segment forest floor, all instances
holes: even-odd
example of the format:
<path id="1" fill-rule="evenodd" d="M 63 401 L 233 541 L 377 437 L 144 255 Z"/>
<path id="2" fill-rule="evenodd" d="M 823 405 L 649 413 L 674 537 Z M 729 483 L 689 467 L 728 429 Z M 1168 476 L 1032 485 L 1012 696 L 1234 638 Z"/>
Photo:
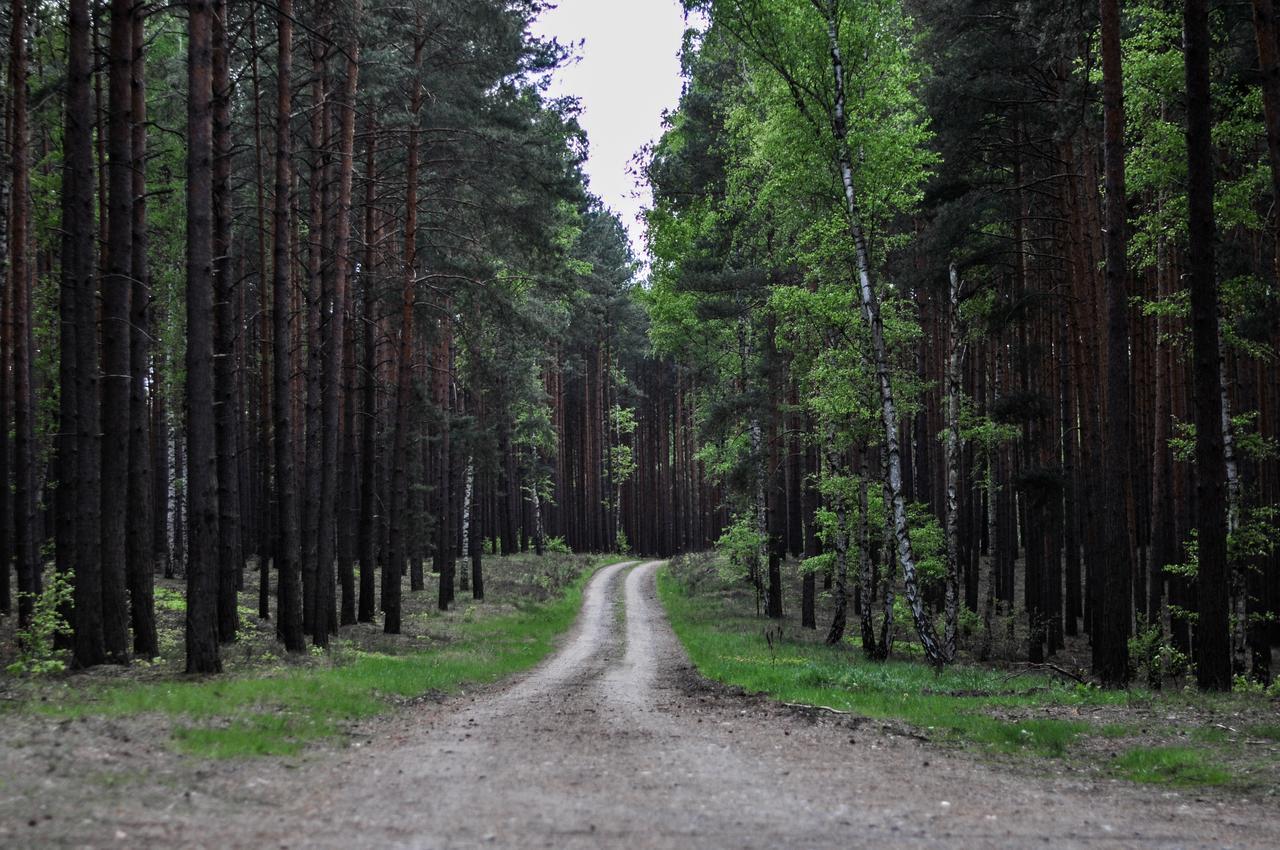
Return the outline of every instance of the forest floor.
<path id="1" fill-rule="evenodd" d="M 704 680 L 692 667 L 656 599 L 657 562 L 606 566 L 586 585 L 579 619 L 555 655 L 526 675 L 454 696 L 408 702 L 402 709 L 352 722 L 340 738 L 326 738 L 283 758 L 207 758 L 181 753 L 161 740 L 137 738 L 129 716 L 68 721 L 20 712 L 6 714 L 0 746 L 0 846 L 199 847 L 690 847 L 865 846 L 976 847 L 1077 846 L 1274 847 L 1280 843 L 1274 800 L 1153 787 L 1043 766 L 1034 771 L 993 762 L 969 749 L 941 746 L 898 724 L 790 706 Z"/>

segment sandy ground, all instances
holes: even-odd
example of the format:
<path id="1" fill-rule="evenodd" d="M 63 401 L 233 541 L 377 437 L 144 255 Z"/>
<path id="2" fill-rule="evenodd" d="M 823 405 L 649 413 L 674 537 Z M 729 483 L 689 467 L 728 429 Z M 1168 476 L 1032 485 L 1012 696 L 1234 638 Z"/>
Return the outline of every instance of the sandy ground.
<path id="1" fill-rule="evenodd" d="M 690 847 L 1280 847 L 1280 813 L 1261 801 L 1206 800 L 1114 782 L 1046 777 L 1031 779 L 854 719 L 799 712 L 706 684 L 692 671 L 655 598 L 656 562 L 608 566 L 589 585 L 580 619 L 562 649 L 537 670 L 499 689 L 408 709 L 364 727 L 351 747 L 318 749 L 299 759 L 204 764 L 167 753 L 162 742 L 137 742 L 126 726 L 80 729 L 87 724 L 45 723 L 28 747 L 0 749 L 0 841 L 3 847 L 547 847 L 685 848 Z M 137 763 L 133 772 L 104 769 L 93 761 Z"/>

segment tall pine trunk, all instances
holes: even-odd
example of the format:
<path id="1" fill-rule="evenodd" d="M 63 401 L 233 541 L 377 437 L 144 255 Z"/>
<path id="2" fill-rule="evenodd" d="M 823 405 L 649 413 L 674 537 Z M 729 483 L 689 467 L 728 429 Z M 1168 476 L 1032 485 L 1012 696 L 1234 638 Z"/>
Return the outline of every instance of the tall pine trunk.
<path id="1" fill-rule="evenodd" d="M 101 388 L 101 596 L 105 647 L 108 661 L 127 664 L 129 651 L 126 582 L 126 527 L 130 436 L 131 348 L 130 310 L 132 279 L 133 182 L 131 65 L 133 28 L 131 18 L 132 0 L 111 0 L 108 66 L 108 181 L 106 261 L 101 279 L 101 350 L 103 378 Z"/>
<path id="2" fill-rule="evenodd" d="M 68 73 L 64 149 L 61 313 L 71 320 L 61 322 L 60 377 L 62 384 L 60 443 L 66 451 L 60 459 L 61 484 L 69 491 L 66 499 L 59 497 L 59 506 L 68 512 L 59 525 L 59 565 L 74 570 L 73 665 L 84 668 L 104 661 L 100 591 L 98 520 L 98 478 L 99 458 L 96 439 L 98 420 L 97 354 L 96 347 L 97 319 L 94 276 L 94 189 L 92 169 L 91 68 L 89 6 L 87 0 L 71 0 L 68 15 Z"/>
<path id="3" fill-rule="evenodd" d="M 27 253 L 29 226 L 29 176 L 26 31 L 27 23 L 24 0 L 13 0 L 11 11 L 10 76 L 13 92 L 11 170 L 10 287 L 13 349 L 14 457 L 13 524 L 17 579 L 19 623 L 24 626 L 31 623 L 35 612 L 35 601 L 42 588 L 38 547 L 35 537 L 35 485 L 34 400 L 32 393 L 31 279 Z"/>
<path id="4" fill-rule="evenodd" d="M 419 157 L 418 116 L 422 100 L 422 88 L 420 78 L 424 41 L 415 35 L 410 122 L 408 129 L 405 202 L 404 247 L 399 350 L 396 366 L 396 381 L 391 459 L 390 523 L 387 559 L 383 566 L 383 589 L 384 633 L 400 634 L 401 621 L 402 573 L 408 550 L 409 498 L 406 463 L 411 406 L 413 394 L 414 315 L 416 294 L 417 188 Z"/>
<path id="5" fill-rule="evenodd" d="M 333 269 L 327 274 L 323 304 L 327 317 L 323 356 L 322 392 L 320 522 L 317 598 L 317 625 L 312 639 L 317 646 L 328 646 L 327 615 L 333 603 L 335 547 L 335 525 L 337 521 L 339 418 L 339 400 L 345 336 L 345 316 L 350 260 L 350 217 L 353 171 L 355 104 L 358 81 L 358 40 L 352 37 L 347 46 L 347 64 L 340 105 L 338 184 L 336 219 L 334 230 Z"/>
<path id="6" fill-rule="evenodd" d="M 1130 539 L 1126 495 L 1131 453 L 1127 258 L 1123 82 L 1121 62 L 1120 0 L 1100 0 L 1103 78 L 1106 251 L 1105 263 L 1107 331 L 1106 384 L 1107 408 L 1104 467 L 1104 561 L 1097 566 L 1102 571 L 1099 604 L 1091 634 L 1093 641 L 1093 670 L 1105 686 L 1122 687 L 1130 678 L 1128 644 L 1132 606 Z"/>
<path id="7" fill-rule="evenodd" d="M 187 673 L 216 673 L 221 671 L 218 637 L 218 503 L 213 374 L 213 235 L 212 10 L 210 0 L 189 0 L 187 167 L 187 325 L 186 382 L 188 515 L 190 542 L 187 569 L 186 667 Z"/>
<path id="8" fill-rule="evenodd" d="M 377 394 L 376 295 L 374 287 L 375 236 L 374 220 L 376 197 L 376 177 L 374 153 L 376 149 L 376 129 L 371 123 L 366 144 L 366 187 L 364 227 L 365 253 L 360 275 L 362 294 L 362 353 L 360 513 L 358 525 L 358 546 L 360 567 L 358 613 L 358 622 L 372 622 L 377 606 L 375 599 L 375 577 L 379 522 L 377 514 Z"/>
<path id="9" fill-rule="evenodd" d="M 302 652 L 305 648 L 301 615 L 299 560 L 300 545 L 294 472 L 290 342 L 291 140 L 292 0 L 278 0 L 277 129 L 275 175 L 275 207 L 273 215 L 273 251 L 272 296 L 273 350 L 272 355 L 274 440 L 277 538 L 273 555 L 277 572 L 277 631 L 289 652 Z"/>
<path id="10" fill-rule="evenodd" d="M 1218 346 L 1218 298 L 1215 267 L 1214 166 L 1210 80 L 1211 35 L 1207 0 L 1184 0 L 1185 87 L 1187 102 L 1187 129 L 1189 248 L 1187 271 L 1190 287 L 1193 391 L 1196 432 L 1196 519 L 1199 559 L 1196 583 L 1199 618 L 1195 632 L 1198 685 L 1207 690 L 1231 690 L 1227 540 L 1226 472 L 1221 418 L 1221 385 Z"/>
<path id="11" fill-rule="evenodd" d="M 323 460 L 321 453 L 321 386 L 322 352 L 321 327 L 324 316 L 322 303 L 324 269 L 323 256 L 327 250 L 325 217 L 327 212 L 329 120 L 327 97 L 327 44 L 314 34 L 311 40 L 312 70 L 311 79 L 312 101 L 310 107 L 310 156 L 308 190 L 309 209 L 307 243 L 306 288 L 300 321 L 306 341 L 303 378 L 305 386 L 301 482 L 302 488 L 302 539 L 303 624 L 305 633 L 315 635 L 323 616 L 317 609 L 320 547 L 320 491 Z"/>
<path id="12" fill-rule="evenodd" d="M 254 119 L 254 166 L 257 234 L 256 241 L 258 292 L 258 403 L 256 412 L 258 453 L 258 483 L 256 494 L 258 505 L 258 540 L 256 545 L 259 576 L 258 601 L 258 615 L 263 621 L 270 618 L 270 559 L 276 546 L 271 480 L 271 365 L 272 361 L 271 288 L 268 283 L 266 241 L 268 229 L 266 219 L 264 158 L 257 30 L 258 5 L 255 1 L 249 13 L 249 40 L 252 51 L 250 68 Z"/>
<path id="13" fill-rule="evenodd" d="M 227 10 L 227 0 L 214 0 L 212 31 L 212 104 L 213 160 L 212 164 L 214 375 L 215 408 L 216 474 L 219 513 L 217 559 L 217 619 L 219 640 L 224 643 L 234 642 L 238 626 L 237 584 L 243 564 L 238 457 L 238 425 L 235 341 L 238 331 L 235 321 L 234 301 L 238 287 L 233 283 L 230 257 L 232 225 L 231 169 L 232 149 L 230 111 L 232 93 L 229 71 L 229 49 L 225 21 Z"/>
<path id="14" fill-rule="evenodd" d="M 132 17 L 132 176 L 133 198 L 131 245 L 132 249 L 132 273 L 130 363 L 128 506 L 126 535 L 127 575 L 134 652 L 145 660 L 155 657 L 159 652 L 154 612 L 154 563 L 153 466 L 148 391 L 150 376 L 151 291 L 147 257 L 146 152 L 145 18 L 140 4 L 135 4 Z"/>

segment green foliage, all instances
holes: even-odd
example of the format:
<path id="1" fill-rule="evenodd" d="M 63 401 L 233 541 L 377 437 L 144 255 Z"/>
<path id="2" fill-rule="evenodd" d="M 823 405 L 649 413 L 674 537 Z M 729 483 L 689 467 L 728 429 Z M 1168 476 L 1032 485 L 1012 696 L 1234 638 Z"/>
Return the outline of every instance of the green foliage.
<path id="1" fill-rule="evenodd" d="M 1165 245 L 1185 246 L 1187 214 L 1185 133 L 1180 112 L 1169 107 L 1181 99 L 1184 88 L 1181 13 L 1155 0 L 1144 0 L 1126 6 L 1127 23 L 1123 62 L 1126 103 L 1126 175 L 1130 196 L 1152 196 L 1158 201 L 1140 207 L 1129 244 L 1131 254 L 1141 269 L 1154 268 Z M 1231 23 L 1221 9 L 1211 15 L 1216 47 L 1213 58 L 1217 79 L 1212 92 L 1215 113 L 1214 142 L 1223 157 L 1237 166 L 1218 173 L 1215 194 L 1215 217 L 1224 232 L 1237 228 L 1261 233 L 1266 225 L 1255 201 L 1266 192 L 1270 172 L 1256 142 L 1263 134 L 1260 88 L 1229 84 L 1223 69 L 1231 67 L 1230 40 L 1224 36 Z"/>
<path id="2" fill-rule="evenodd" d="M 759 453 L 752 432 L 776 425 L 778 378 L 782 361 L 802 400 L 794 408 L 812 418 L 812 429 L 833 451 L 876 442 L 881 431 L 879 386 L 868 358 L 871 337 L 859 306 L 854 249 L 830 123 L 834 84 L 826 22 L 820 9 L 805 0 L 734 2 L 690 0 L 685 5 L 708 13 L 709 29 L 686 42 L 686 90 L 645 168 L 656 202 L 648 217 L 648 247 L 653 258 L 652 283 L 644 297 L 654 349 L 675 356 L 698 376 L 700 458 L 711 478 L 724 485 L 734 522 L 717 544 L 737 570 L 753 562 L 761 545 L 754 521 Z M 891 225 L 918 204 L 937 157 L 916 88 L 926 71 L 915 56 L 909 18 L 894 1 L 877 4 L 839 3 L 839 40 L 846 57 L 848 152 L 857 165 L 860 223 L 867 235 L 878 281 L 890 251 L 903 241 Z M 876 284 L 901 415 L 914 415 L 921 391 L 911 352 L 922 335 L 914 304 L 892 284 Z M 854 505 L 856 483 L 840 470 L 827 469 L 820 484 L 826 494 L 843 487 L 846 505 Z M 834 534 L 834 512 L 823 513 L 823 536 Z"/>
<path id="3" fill-rule="evenodd" d="M 725 562 L 735 576 L 745 576 L 749 567 L 756 560 L 764 541 L 756 529 L 753 517 L 744 514 L 737 517 L 716 542 L 716 549 L 725 556 Z"/>
<path id="4" fill-rule="evenodd" d="M 571 550 L 565 540 L 562 536 L 547 537 L 544 543 L 544 548 L 546 552 L 560 554 L 571 554 Z"/>
<path id="5" fill-rule="evenodd" d="M 946 578 L 946 543 L 945 532 L 932 510 L 925 504 L 913 503 L 908 506 L 912 547 L 917 560 L 916 567 L 923 588 L 927 591 L 933 588 L 941 588 Z M 901 622 L 909 622 L 909 618 Z"/>
<path id="6" fill-rule="evenodd" d="M 33 602 L 33 613 L 30 623 L 24 628 L 19 629 L 16 634 L 19 650 L 18 656 L 7 668 L 9 674 L 39 676 L 60 672 L 66 669 L 66 663 L 62 652 L 54 648 L 55 639 L 60 635 L 70 635 L 70 628 L 62 612 L 72 601 L 73 587 L 71 574 L 53 570 L 47 575 L 45 586 L 39 594 L 19 594 L 32 596 Z"/>
<path id="7" fill-rule="evenodd" d="M 960 420 L 962 439 L 973 446 L 977 456 L 988 473 L 982 482 L 982 486 L 990 492 L 996 487 L 992 473 L 993 463 L 999 450 L 1020 437 L 1023 430 L 1019 425 L 1001 422 L 990 416 L 978 414 L 970 404 L 963 404 Z"/>
<path id="8" fill-rule="evenodd" d="M 1238 674 L 1233 679 L 1233 693 L 1263 696 L 1271 700 L 1280 699 L 1280 678 L 1274 678 L 1270 684 L 1265 684 L 1252 677 Z M 1248 729 L 1250 736 L 1280 740 L 1280 724 L 1262 724 Z"/>
<path id="9" fill-rule="evenodd" d="M 609 423 L 612 434 L 618 442 L 609 447 L 610 457 L 611 483 L 616 487 L 628 481 L 636 470 L 637 466 L 634 459 L 631 445 L 627 442 L 635 432 L 637 425 L 634 409 L 614 404 L 609 413 Z"/>
<path id="10" fill-rule="evenodd" d="M 1154 690 L 1159 690 L 1166 678 L 1185 678 L 1192 672 L 1190 659 L 1176 648 L 1165 637 L 1159 625 L 1150 624 L 1139 614 L 1137 632 L 1128 642 L 1130 659 L 1136 675 Z"/>
<path id="11" fill-rule="evenodd" d="M 187 608 L 185 594 L 178 590 L 164 586 L 156 586 L 153 591 L 155 609 L 180 613 L 185 612 Z"/>

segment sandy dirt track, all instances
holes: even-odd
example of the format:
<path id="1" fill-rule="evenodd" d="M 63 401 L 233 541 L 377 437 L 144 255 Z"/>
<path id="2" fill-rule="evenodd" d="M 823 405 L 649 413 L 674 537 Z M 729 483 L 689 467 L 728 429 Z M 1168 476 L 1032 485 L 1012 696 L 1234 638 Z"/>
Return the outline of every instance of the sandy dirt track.
<path id="1" fill-rule="evenodd" d="M 26 834 L 34 846 L 302 848 L 589 847 L 664 848 L 713 847 L 1280 847 L 1280 814 L 1255 803 L 1209 801 L 1117 783 L 1046 778 L 1033 780 L 884 730 L 879 725 L 794 711 L 706 685 L 693 673 L 655 598 L 655 562 L 607 566 L 588 585 L 581 617 L 561 650 L 540 667 L 501 689 L 413 709 L 370 727 L 360 746 L 310 755 L 295 766 L 246 761 L 205 776 L 197 795 L 141 791 L 88 806 L 80 820 Z M 24 832 L 0 831 L 0 845 L 18 839 Z"/>

